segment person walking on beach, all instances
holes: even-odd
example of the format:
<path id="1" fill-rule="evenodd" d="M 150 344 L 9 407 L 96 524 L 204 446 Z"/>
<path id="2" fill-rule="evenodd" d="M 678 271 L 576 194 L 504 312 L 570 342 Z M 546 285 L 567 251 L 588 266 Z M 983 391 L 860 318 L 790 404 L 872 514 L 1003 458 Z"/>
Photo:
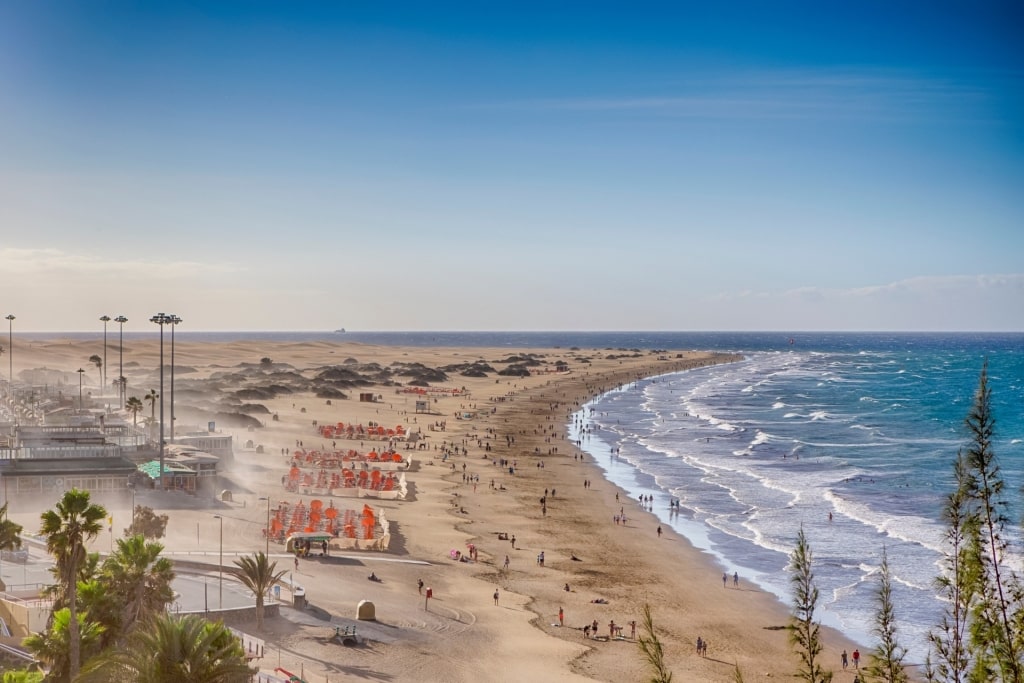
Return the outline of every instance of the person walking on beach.
<path id="1" fill-rule="evenodd" d="M 560 605 L 558 613 L 559 624 L 560 626 L 564 626 L 564 611 L 562 607 Z"/>
<path id="2" fill-rule="evenodd" d="M 500 590 L 496 589 L 493 594 L 494 603 L 495 607 L 499 605 L 499 591 Z"/>
<path id="3" fill-rule="evenodd" d="M 508 555 L 506 553 L 504 561 L 503 566 L 505 570 L 508 570 L 510 565 L 510 559 Z"/>
<path id="4" fill-rule="evenodd" d="M 659 525 L 657 528 L 657 534 L 659 538 L 662 536 L 662 527 Z"/>
<path id="5" fill-rule="evenodd" d="M 512 549 L 515 550 L 516 536 L 513 534 L 510 539 Z"/>
<path id="6" fill-rule="evenodd" d="M 738 572 L 734 572 L 733 581 L 733 585 L 738 588 L 738 580 L 739 582 L 738 576 Z"/>
<path id="7" fill-rule="evenodd" d="M 417 583 L 418 585 L 418 591 L 422 596 L 423 591 L 424 583 L 422 579 L 420 578 Z"/>
<path id="8" fill-rule="evenodd" d="M 696 642 L 696 653 L 701 656 L 702 651 L 702 647 L 703 643 L 702 638 L 698 635 Z"/>
<path id="9" fill-rule="evenodd" d="M 860 654 L 859 649 L 855 649 L 852 654 L 852 659 L 855 669 L 859 669 Z"/>
<path id="10" fill-rule="evenodd" d="M 723 587 L 727 587 L 728 577 L 727 573 L 723 573 L 722 578 L 723 583 Z"/>
<path id="11" fill-rule="evenodd" d="M 843 670 L 846 670 L 848 665 L 848 656 L 846 650 L 844 649 L 841 654 L 841 663 Z"/>

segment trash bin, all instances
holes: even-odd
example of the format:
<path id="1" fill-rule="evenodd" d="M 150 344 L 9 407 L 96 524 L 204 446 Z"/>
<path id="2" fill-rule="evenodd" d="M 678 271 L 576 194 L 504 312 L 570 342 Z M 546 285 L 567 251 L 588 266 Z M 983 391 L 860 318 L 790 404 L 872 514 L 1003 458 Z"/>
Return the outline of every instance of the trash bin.
<path id="1" fill-rule="evenodd" d="M 300 588 L 296 588 L 293 592 L 293 606 L 297 609 L 304 609 L 306 605 L 306 598 L 304 589 Z"/>

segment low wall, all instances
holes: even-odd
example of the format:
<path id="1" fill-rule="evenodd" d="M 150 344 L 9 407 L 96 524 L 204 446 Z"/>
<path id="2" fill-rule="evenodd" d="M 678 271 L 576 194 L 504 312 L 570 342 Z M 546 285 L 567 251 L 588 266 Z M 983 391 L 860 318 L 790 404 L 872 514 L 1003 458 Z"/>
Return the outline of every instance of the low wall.
<path id="1" fill-rule="evenodd" d="M 401 472 L 398 477 L 398 483 L 395 488 L 389 491 L 366 489 L 358 487 L 320 488 L 309 486 L 298 486 L 298 492 L 305 496 L 343 498 L 369 498 L 383 500 L 404 500 L 408 492 L 408 486 L 405 473 Z"/>
<path id="2" fill-rule="evenodd" d="M 256 623 L 256 607 L 254 602 L 253 605 L 240 608 L 200 610 L 190 612 L 182 610 L 176 614 L 195 614 L 213 621 L 220 621 L 229 626 L 244 626 Z M 280 615 L 280 603 L 276 601 L 267 601 L 264 606 L 264 619 L 275 618 Z"/>
<path id="3" fill-rule="evenodd" d="M 34 596 L 27 598 L 8 593 L 1 593 L 0 598 L 0 614 L 10 631 L 12 636 L 22 638 L 32 633 L 44 630 L 49 619 L 52 606 L 52 601 Z"/>

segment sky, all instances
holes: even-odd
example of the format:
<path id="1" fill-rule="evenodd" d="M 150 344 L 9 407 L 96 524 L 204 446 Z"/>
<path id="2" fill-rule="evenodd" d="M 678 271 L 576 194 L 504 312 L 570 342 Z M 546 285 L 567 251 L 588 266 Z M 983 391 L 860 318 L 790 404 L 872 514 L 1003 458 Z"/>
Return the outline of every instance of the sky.
<path id="1" fill-rule="evenodd" d="M 937 330 L 1024 331 L 1024 5 L 1018 2 L 599 2 L 27 2 L 0 0 L 0 316 L 12 313 L 21 331 L 95 330 L 99 315 L 127 315 L 129 332 L 158 311 L 178 314 L 184 330 Z"/>

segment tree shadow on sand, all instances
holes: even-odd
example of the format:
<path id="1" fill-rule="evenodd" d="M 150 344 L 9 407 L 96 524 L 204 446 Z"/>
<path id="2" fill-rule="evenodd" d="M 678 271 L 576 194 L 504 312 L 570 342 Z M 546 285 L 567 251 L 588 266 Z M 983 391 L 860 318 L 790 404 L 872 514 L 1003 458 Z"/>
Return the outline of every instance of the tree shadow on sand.
<path id="1" fill-rule="evenodd" d="M 305 654 L 286 648 L 277 648 L 280 652 L 288 654 L 302 660 L 316 663 L 332 674 L 339 674 L 367 680 L 386 681 L 394 680 L 394 676 L 387 673 L 372 670 L 368 667 L 357 665 L 344 665 L 333 662 L 312 658 Z M 365 641 L 360 645 L 355 647 L 348 647 L 338 644 L 339 651 L 345 650 L 350 651 L 365 651 L 374 652 L 374 648 Z M 323 645 L 327 645 L 334 641 L 333 636 L 326 637 L 314 637 L 311 639 Z"/>

